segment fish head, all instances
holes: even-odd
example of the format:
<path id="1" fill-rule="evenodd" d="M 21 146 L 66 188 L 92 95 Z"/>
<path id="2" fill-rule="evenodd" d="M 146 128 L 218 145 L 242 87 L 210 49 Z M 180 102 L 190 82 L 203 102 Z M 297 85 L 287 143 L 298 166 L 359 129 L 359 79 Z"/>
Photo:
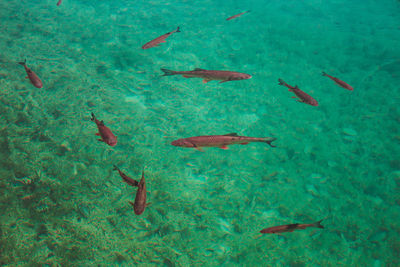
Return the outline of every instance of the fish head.
<path id="1" fill-rule="evenodd" d="M 252 75 L 244 73 L 239 73 L 237 74 L 233 77 L 230 79 L 235 80 L 243 80 L 252 78 Z"/>
<path id="2" fill-rule="evenodd" d="M 114 146 L 117 144 L 117 138 L 115 137 L 110 137 L 112 138 L 108 138 L 105 140 L 105 144 L 106 143 L 111 146 L 113 147 Z"/>
<path id="3" fill-rule="evenodd" d="M 186 139 L 179 139 L 177 140 L 176 140 L 172 142 L 171 141 L 171 145 L 175 146 L 184 147 L 195 147 L 195 145 L 191 142 Z"/>

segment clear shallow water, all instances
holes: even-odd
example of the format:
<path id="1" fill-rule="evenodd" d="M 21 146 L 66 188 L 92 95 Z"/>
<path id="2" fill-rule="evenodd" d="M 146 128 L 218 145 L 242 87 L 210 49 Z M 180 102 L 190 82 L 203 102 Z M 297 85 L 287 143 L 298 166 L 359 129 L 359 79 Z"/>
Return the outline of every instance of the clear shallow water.
<path id="1" fill-rule="evenodd" d="M 84 265 L 250 266 L 399 266 L 400 202 L 399 120 L 400 30 L 398 1 L 268 1 L 250 1 L 245 5 L 240 1 L 177 1 L 101 2 L 65 0 L 58 8 L 53 1 L 0 1 L 0 86 L 0 264 L 5 265 Z M 203 152 L 170 146 L 170 141 L 184 137 L 232 132 L 252 136 L 275 136 L 277 148 L 259 144 L 232 146 L 227 150 L 210 148 Z M 179 77 L 160 77 L 162 67 L 177 70 L 200 68 L 239 71 L 253 75 L 253 79 L 220 84 Z M 127 186 L 111 168 L 114 163 L 134 179 L 139 179 L 141 170 L 145 166 L 149 206 L 141 216 L 136 216 L 128 202 L 134 199 L 136 189 Z M 281 224 L 313 222 L 324 218 L 325 229 L 308 229 L 280 235 L 259 235 L 260 229 Z M 96 141 L 96 126 L 89 120 L 92 111 L 118 135 L 118 146 L 112 148 Z M 296 102 L 285 88 L 277 84 L 278 77 L 298 86 L 318 100 L 321 105 L 314 107 Z M 38 90 L 26 80 L 23 68 L 15 63 L 24 59 L 43 81 L 44 87 Z M 171 36 L 159 47 L 142 50 L 141 45 L 173 29 L 181 25 L 181 32 Z M 353 85 L 355 89 L 351 92 L 337 86 L 329 79 L 321 76 L 322 70 Z M 245 10 L 253 10 L 232 22 L 224 19 Z"/>

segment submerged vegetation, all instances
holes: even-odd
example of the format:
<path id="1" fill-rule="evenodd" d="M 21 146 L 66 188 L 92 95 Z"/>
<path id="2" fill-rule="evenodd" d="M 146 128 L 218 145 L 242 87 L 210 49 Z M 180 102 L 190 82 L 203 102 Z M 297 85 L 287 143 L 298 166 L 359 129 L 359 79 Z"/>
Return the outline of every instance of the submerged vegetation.
<path id="1" fill-rule="evenodd" d="M 289 8 L 284 4 L 255 2 L 249 13 L 227 23 L 226 18 L 239 12 L 235 3 L 206 1 L 193 12 L 192 3 L 183 1 L 143 3 L 72 1 L 57 3 L 9 1 L 0 2 L 1 35 L 0 82 L 0 266 L 30 265 L 70 266 L 142 264 L 159 266 L 320 265 L 399 266 L 400 245 L 399 208 L 400 171 L 398 126 L 400 115 L 396 87 L 399 77 L 397 57 L 400 38 L 396 17 L 390 13 L 389 0 L 379 4 L 372 0 L 349 15 L 347 7 L 336 12 L 338 7 L 327 3 L 312 7 L 297 3 Z M 207 148 L 204 152 L 170 146 L 172 140 L 190 136 L 234 133 L 251 136 L 275 136 L 276 149 L 264 144 L 233 146 L 226 150 Z M 188 70 L 199 68 L 236 70 L 252 74 L 252 79 L 219 84 L 215 82 L 204 84 L 200 80 L 161 76 L 163 67 Z M 145 167 L 149 206 L 142 215 L 136 217 L 129 202 L 134 200 L 136 190 L 125 183 L 113 169 L 114 163 L 137 180 Z M 263 228 L 297 222 L 314 222 L 322 219 L 326 228 L 275 235 L 262 236 L 258 233 Z M 296 82 L 319 101 L 319 107 L 313 107 L 293 101 L 290 93 L 276 82 L 280 76 Z M 102 118 L 118 137 L 118 146 L 111 147 L 97 141 L 95 124 L 90 121 L 91 111 Z M 160 46 L 143 51 L 140 47 L 154 36 L 166 32 L 180 24 L 182 30 Z M 352 93 L 319 76 L 323 70 L 343 76 L 355 86 Z M 24 78 L 26 74 L 19 62 L 25 60 L 43 81 L 43 88 L 35 88 Z M 373 32 L 373 38 L 365 34 L 367 29 Z"/>

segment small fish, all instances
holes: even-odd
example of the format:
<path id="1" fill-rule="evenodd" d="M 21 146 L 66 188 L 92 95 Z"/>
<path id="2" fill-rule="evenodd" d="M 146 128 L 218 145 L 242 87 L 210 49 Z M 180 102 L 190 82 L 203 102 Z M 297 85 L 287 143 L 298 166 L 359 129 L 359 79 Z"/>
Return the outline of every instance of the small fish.
<path id="1" fill-rule="evenodd" d="M 125 174 L 115 165 L 114 164 L 114 169 L 113 169 L 114 171 L 117 170 L 122 179 L 129 185 L 134 186 L 138 186 L 139 183 L 135 180 L 129 177 Z"/>
<path id="2" fill-rule="evenodd" d="M 58 0 L 57 5 L 58 6 L 60 6 L 62 2 L 62 0 Z"/>
<path id="3" fill-rule="evenodd" d="M 243 12 L 236 15 L 230 17 L 226 19 L 228 21 L 236 18 L 240 16 L 249 12 L 251 11 L 249 10 L 244 12 Z"/>
<path id="4" fill-rule="evenodd" d="M 161 45 L 159 44 L 167 41 L 164 40 L 169 37 L 171 35 L 176 32 L 181 32 L 180 29 L 180 27 L 177 27 L 177 29 L 171 32 L 170 32 L 158 37 L 155 39 L 147 43 L 142 46 L 142 49 L 146 49 Z"/>
<path id="5" fill-rule="evenodd" d="M 25 78 L 29 78 L 30 82 L 37 88 L 42 88 L 43 86 L 42 82 L 38 76 L 28 67 L 27 68 L 26 62 L 26 58 L 24 62 L 19 62 L 20 65 L 24 66 L 25 70 L 27 74 L 27 77 Z"/>
<path id="6" fill-rule="evenodd" d="M 191 71 L 174 71 L 162 68 L 161 70 L 165 73 L 161 76 L 181 75 L 186 78 L 203 78 L 203 83 L 206 83 L 212 80 L 220 80 L 220 83 L 237 80 L 241 80 L 248 79 L 252 78 L 252 76 L 248 74 L 230 71 L 208 70 L 197 68 Z"/>
<path id="7" fill-rule="evenodd" d="M 321 225 L 322 220 L 319 221 L 314 223 L 308 224 L 300 224 L 296 223 L 296 224 L 283 225 L 266 228 L 259 232 L 264 234 L 267 233 L 269 234 L 274 233 L 293 232 L 294 230 L 305 229 L 309 227 L 323 228 L 325 227 Z"/>
<path id="8" fill-rule="evenodd" d="M 235 133 L 228 133 L 230 134 L 221 135 L 199 136 L 180 139 L 170 142 L 174 146 L 195 148 L 196 149 L 202 151 L 202 147 L 218 147 L 222 149 L 228 149 L 228 145 L 238 144 L 245 145 L 251 142 L 263 142 L 268 144 L 272 147 L 276 147 L 271 143 L 277 139 L 272 137 L 260 138 L 241 136 L 239 136 Z"/>
<path id="9" fill-rule="evenodd" d="M 279 85 L 281 85 L 285 86 L 299 98 L 297 101 L 300 102 L 308 104 L 314 106 L 318 106 L 318 102 L 312 97 L 298 88 L 297 85 L 294 87 L 288 84 L 281 79 L 278 79 L 279 83 Z"/>
<path id="10" fill-rule="evenodd" d="M 327 74 L 324 72 L 322 72 L 322 76 L 324 76 L 328 77 L 335 82 L 335 83 L 343 88 L 347 89 L 348 90 L 353 91 L 353 87 L 346 83 L 346 82 L 339 80 L 339 79 Z"/>
<path id="11" fill-rule="evenodd" d="M 111 131 L 107 126 L 105 126 L 103 121 L 99 121 L 95 116 L 94 113 L 91 113 L 92 118 L 90 119 L 96 123 L 99 132 L 94 135 L 96 135 L 101 137 L 102 138 L 97 140 L 100 141 L 101 141 L 111 146 L 115 146 L 117 143 L 117 138 Z"/>
<path id="12" fill-rule="evenodd" d="M 137 186 L 138 187 L 136 195 L 135 200 L 134 202 L 129 201 L 129 203 L 133 206 L 135 214 L 138 215 L 142 214 L 143 213 L 145 209 L 150 203 L 146 203 L 147 195 L 145 180 L 144 175 L 144 171 L 142 171 L 142 177 L 140 181 Z"/>

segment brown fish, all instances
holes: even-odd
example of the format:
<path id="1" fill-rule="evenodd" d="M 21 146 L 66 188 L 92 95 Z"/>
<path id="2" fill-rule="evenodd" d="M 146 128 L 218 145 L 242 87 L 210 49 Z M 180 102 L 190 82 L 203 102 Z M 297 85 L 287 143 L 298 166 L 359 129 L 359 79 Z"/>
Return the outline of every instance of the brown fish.
<path id="1" fill-rule="evenodd" d="M 125 174 L 115 165 L 114 164 L 114 169 L 112 170 L 117 170 L 122 179 L 129 185 L 134 186 L 138 186 L 139 183 L 135 180 L 129 177 Z"/>
<path id="2" fill-rule="evenodd" d="M 194 148 L 198 150 L 202 151 L 202 147 L 218 147 L 222 149 L 228 149 L 228 145 L 238 144 L 245 145 L 251 142 L 261 142 L 269 144 L 272 147 L 276 147 L 271 143 L 277 139 L 272 137 L 260 138 L 241 136 L 239 136 L 235 133 L 231 133 L 224 135 L 219 135 L 199 136 L 180 139 L 171 142 L 172 146 L 187 147 Z"/>
<path id="3" fill-rule="evenodd" d="M 149 203 L 146 203 L 147 196 L 145 180 L 144 175 L 144 171 L 142 171 L 142 177 L 140 181 L 137 186 L 139 186 L 138 187 L 134 203 L 130 201 L 128 202 L 133 206 L 135 214 L 138 215 L 142 214 Z"/>
<path id="4" fill-rule="evenodd" d="M 94 134 L 101 137 L 102 138 L 97 140 L 100 141 L 101 141 L 111 146 L 115 146 L 117 143 L 117 138 L 107 126 L 105 126 L 103 121 L 99 121 L 95 116 L 94 113 L 91 113 L 92 117 L 91 120 L 95 122 L 98 128 L 99 133 Z"/>
<path id="5" fill-rule="evenodd" d="M 281 79 L 278 79 L 279 83 L 279 85 L 281 85 L 285 86 L 299 98 L 297 101 L 300 102 L 308 104 L 314 106 L 318 106 L 318 102 L 312 97 L 298 88 L 297 85 L 294 87 L 288 84 Z"/>
<path id="6" fill-rule="evenodd" d="M 57 4 L 55 5 L 60 6 L 62 2 L 62 1 L 63 0 L 58 0 Z"/>
<path id="7" fill-rule="evenodd" d="M 169 37 L 171 35 L 176 32 L 181 32 L 180 29 L 180 27 L 177 27 L 177 29 L 171 32 L 170 32 L 158 37 L 155 39 L 147 43 L 142 46 L 142 49 L 146 49 L 161 45 L 159 44 L 167 41 L 164 40 Z"/>
<path id="8" fill-rule="evenodd" d="M 37 88 L 42 88 L 43 86 L 42 82 L 38 76 L 28 67 L 27 68 L 26 62 L 26 58 L 24 62 L 19 62 L 20 65 L 24 66 L 25 70 L 27 74 L 27 77 L 25 78 L 29 78 L 30 82 Z"/>
<path id="9" fill-rule="evenodd" d="M 220 83 L 231 81 L 238 80 L 250 79 L 252 76 L 248 74 L 236 72 L 229 71 L 209 70 L 208 70 L 197 68 L 191 71 L 174 71 L 162 68 L 161 70 L 165 73 L 161 76 L 181 75 L 186 78 L 203 78 L 203 83 L 206 83 L 212 80 L 220 80 Z"/>
<path id="10" fill-rule="evenodd" d="M 269 234 L 274 233 L 293 232 L 294 230 L 305 229 L 309 227 L 323 228 L 325 227 L 321 225 L 322 220 L 319 221 L 314 223 L 308 224 L 300 224 L 296 223 L 296 224 L 283 225 L 266 228 L 260 231 L 260 233 L 267 233 Z"/>
<path id="11" fill-rule="evenodd" d="M 353 87 L 346 83 L 346 82 L 339 80 L 339 79 L 327 74 L 324 72 L 322 72 L 322 75 L 328 77 L 335 82 L 335 83 L 343 88 L 347 89 L 348 90 L 353 91 Z"/>
<path id="12" fill-rule="evenodd" d="M 249 12 L 251 11 L 249 10 L 244 12 L 243 12 L 236 15 L 230 17 L 226 19 L 228 21 L 236 18 L 240 16 Z"/>

